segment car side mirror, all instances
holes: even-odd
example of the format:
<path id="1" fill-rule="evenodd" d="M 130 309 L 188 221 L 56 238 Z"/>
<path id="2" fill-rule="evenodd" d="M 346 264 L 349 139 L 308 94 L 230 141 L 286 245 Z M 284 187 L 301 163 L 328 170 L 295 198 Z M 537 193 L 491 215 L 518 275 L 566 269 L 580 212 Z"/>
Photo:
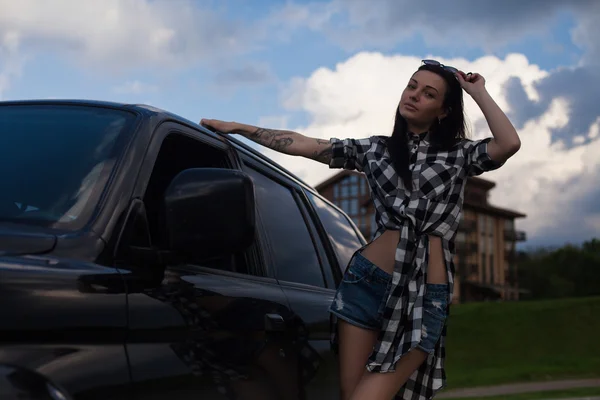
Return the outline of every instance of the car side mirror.
<path id="1" fill-rule="evenodd" d="M 167 188 L 164 197 L 164 210 L 165 226 L 170 250 L 185 257 L 204 258 L 233 254 L 247 248 L 254 241 L 255 225 L 255 200 L 253 183 L 250 177 L 241 171 L 216 168 L 191 168 L 183 171 L 176 175 Z"/>

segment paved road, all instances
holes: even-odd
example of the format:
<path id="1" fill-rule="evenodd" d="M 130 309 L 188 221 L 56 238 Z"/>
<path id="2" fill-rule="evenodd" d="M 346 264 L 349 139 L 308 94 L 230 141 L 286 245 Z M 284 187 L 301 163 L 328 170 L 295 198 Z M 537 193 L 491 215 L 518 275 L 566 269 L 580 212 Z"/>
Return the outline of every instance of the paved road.
<path id="1" fill-rule="evenodd" d="M 591 387 L 600 387 L 600 377 L 593 379 L 567 380 L 554 381 L 538 382 L 511 384 L 507 384 L 495 386 L 468 388 L 448 390 L 440 392 L 437 398 L 450 398 L 473 397 L 494 396 L 545 391 Z M 580 400 L 584 400 L 600 399 L 600 397 L 595 397 L 591 398 L 583 398 Z"/>
<path id="2" fill-rule="evenodd" d="M 600 397 L 578 397 L 580 398 L 576 398 L 554 399 L 546 399 L 549 400 L 600 400 Z"/>

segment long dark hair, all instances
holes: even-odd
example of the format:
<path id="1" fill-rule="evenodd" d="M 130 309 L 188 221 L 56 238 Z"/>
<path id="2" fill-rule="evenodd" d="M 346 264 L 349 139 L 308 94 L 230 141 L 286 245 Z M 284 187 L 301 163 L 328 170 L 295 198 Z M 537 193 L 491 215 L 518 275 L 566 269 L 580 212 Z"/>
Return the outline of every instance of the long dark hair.
<path id="1" fill-rule="evenodd" d="M 429 140 L 433 146 L 443 149 L 449 149 L 462 139 L 466 138 L 466 124 L 464 114 L 463 95 L 461 86 L 454 74 L 438 66 L 432 65 L 422 65 L 418 70 L 426 70 L 437 74 L 443 78 L 447 86 L 443 104 L 444 108 L 449 111 L 446 117 L 439 122 L 434 122 L 429 131 Z M 387 148 L 396 172 L 401 178 L 406 188 L 412 189 L 412 176 L 409 168 L 410 156 L 408 142 L 407 121 L 401 115 L 398 107 L 396 107 L 395 121 L 392 135 L 387 138 Z"/>

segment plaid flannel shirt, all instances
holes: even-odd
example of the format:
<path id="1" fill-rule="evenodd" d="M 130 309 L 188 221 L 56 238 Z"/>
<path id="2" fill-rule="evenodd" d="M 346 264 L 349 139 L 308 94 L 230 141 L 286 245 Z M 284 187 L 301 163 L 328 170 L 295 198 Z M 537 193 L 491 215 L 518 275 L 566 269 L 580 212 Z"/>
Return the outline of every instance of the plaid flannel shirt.
<path id="1" fill-rule="evenodd" d="M 493 161 L 487 153 L 487 145 L 492 138 L 480 140 L 462 140 L 449 150 L 436 149 L 429 144 L 428 136 L 410 135 L 409 140 L 413 190 L 407 190 L 394 169 L 386 147 L 386 137 L 376 136 L 360 139 L 330 139 L 332 146 L 332 157 L 329 167 L 360 171 L 365 173 L 371 190 L 371 197 L 375 207 L 377 228 L 372 240 L 376 239 L 387 229 L 400 231 L 400 237 L 395 254 L 395 265 L 390 292 L 384 312 L 382 329 L 366 366 L 367 370 L 374 372 L 393 372 L 397 361 L 420 342 L 422 333 L 423 301 L 428 261 L 428 235 L 441 236 L 449 286 L 449 303 L 453 298 L 455 268 L 453 260 L 455 237 L 462 212 L 465 185 L 467 178 L 498 168 L 501 164 Z M 429 400 L 447 383 L 444 366 L 445 356 L 446 326 L 434 351 L 395 396 L 397 400 Z M 337 345 L 337 329 L 334 329 L 333 345 Z"/>

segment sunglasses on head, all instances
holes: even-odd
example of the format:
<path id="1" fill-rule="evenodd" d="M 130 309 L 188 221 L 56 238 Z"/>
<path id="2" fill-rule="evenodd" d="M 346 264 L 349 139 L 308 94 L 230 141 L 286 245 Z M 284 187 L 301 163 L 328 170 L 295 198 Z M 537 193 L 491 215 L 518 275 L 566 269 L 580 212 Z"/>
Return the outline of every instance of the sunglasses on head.
<path id="1" fill-rule="evenodd" d="M 454 67 L 450 66 L 447 66 L 435 60 L 431 60 L 427 59 L 428 60 L 422 60 L 423 64 L 427 65 L 431 65 L 441 67 L 446 70 L 454 74 L 458 72 L 458 69 Z"/>

